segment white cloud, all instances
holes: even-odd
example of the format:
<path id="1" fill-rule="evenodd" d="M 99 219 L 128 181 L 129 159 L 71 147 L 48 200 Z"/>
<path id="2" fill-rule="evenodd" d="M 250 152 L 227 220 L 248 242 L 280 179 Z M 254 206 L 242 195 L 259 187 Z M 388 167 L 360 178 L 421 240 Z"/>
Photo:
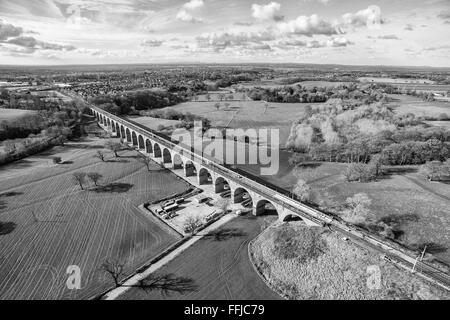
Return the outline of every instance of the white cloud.
<path id="1" fill-rule="evenodd" d="M 337 28 L 331 23 L 322 18 L 315 14 L 308 16 L 300 16 L 293 20 L 287 22 L 279 23 L 278 27 L 282 33 L 293 34 L 311 36 L 316 34 L 327 35 L 333 35 L 339 33 Z"/>
<path id="2" fill-rule="evenodd" d="M 202 19 L 200 18 L 196 18 L 191 14 L 186 11 L 187 10 L 182 9 L 177 13 L 176 18 L 176 19 L 184 22 L 197 23 L 202 22 Z"/>
<path id="3" fill-rule="evenodd" d="M 376 27 L 382 24 L 383 22 L 381 15 L 381 8 L 375 5 L 371 5 L 367 8 L 359 11 L 355 13 L 347 13 L 342 16 L 344 23 L 348 25 L 352 25 L 358 27 L 364 26 L 371 27 Z"/>
<path id="4" fill-rule="evenodd" d="M 191 0 L 183 5 L 183 8 L 189 10 L 194 10 L 200 8 L 204 6 L 204 4 L 203 0 Z"/>
<path id="5" fill-rule="evenodd" d="M 252 12 L 252 17 L 253 17 L 259 20 L 270 20 L 279 21 L 283 19 L 283 18 L 279 13 L 281 6 L 279 3 L 275 2 L 269 2 L 271 3 L 265 5 L 253 4 L 251 8 Z"/>
<path id="6" fill-rule="evenodd" d="M 191 0 L 183 5 L 181 9 L 177 12 L 176 19 L 180 21 L 194 23 L 199 23 L 203 21 L 201 18 L 195 18 L 192 12 L 204 6 L 204 4 L 203 0 Z"/>

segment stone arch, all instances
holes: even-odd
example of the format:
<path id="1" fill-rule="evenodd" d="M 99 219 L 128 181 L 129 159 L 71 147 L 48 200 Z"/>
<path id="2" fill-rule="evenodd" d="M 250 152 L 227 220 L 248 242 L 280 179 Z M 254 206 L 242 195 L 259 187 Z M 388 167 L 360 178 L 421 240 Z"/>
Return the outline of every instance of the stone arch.
<path id="1" fill-rule="evenodd" d="M 161 146 L 160 148 L 159 144 L 155 143 L 153 149 L 154 153 L 154 157 L 156 158 L 160 158 L 162 155 Z"/>
<path id="2" fill-rule="evenodd" d="M 122 139 L 126 139 L 127 137 L 124 126 L 122 125 L 121 124 L 120 131 L 121 137 Z"/>
<path id="3" fill-rule="evenodd" d="M 127 142 L 131 142 L 132 140 L 131 133 L 129 129 L 127 127 L 126 129 L 126 138 Z"/>
<path id="4" fill-rule="evenodd" d="M 144 140 L 142 135 L 139 135 L 138 138 L 138 143 L 139 149 L 145 149 L 145 147 Z"/>
<path id="5" fill-rule="evenodd" d="M 195 166 L 192 161 L 188 160 L 185 164 L 185 173 L 186 177 L 192 176 L 196 176 L 197 174 L 197 170 Z"/>
<path id="6" fill-rule="evenodd" d="M 199 184 L 201 185 L 208 184 L 212 184 L 212 177 L 210 173 L 207 169 L 203 168 L 201 168 L 199 172 Z"/>
<path id="7" fill-rule="evenodd" d="M 265 199 L 261 199 L 256 203 L 255 214 L 258 215 L 278 215 L 278 212 L 275 206 L 269 201 Z"/>
<path id="8" fill-rule="evenodd" d="M 253 204 L 253 200 L 249 192 L 245 189 L 241 187 L 239 187 L 234 190 L 232 200 L 233 198 L 233 203 L 241 203 L 244 207 L 251 208 L 252 208 Z"/>
<path id="9" fill-rule="evenodd" d="M 168 148 L 164 148 L 163 151 L 163 163 L 172 163 L 172 157 L 169 149 Z"/>
<path id="10" fill-rule="evenodd" d="M 282 219 L 283 222 L 296 221 L 303 221 L 303 220 L 300 216 L 293 214 L 286 214 Z"/>
<path id="11" fill-rule="evenodd" d="M 180 154 L 176 153 L 174 153 L 173 158 L 173 168 L 176 169 L 183 169 L 184 165 L 183 166 L 183 161 Z"/>
<path id="12" fill-rule="evenodd" d="M 148 139 L 146 139 L 145 143 L 146 149 L 146 153 L 153 153 L 153 148 L 150 140 Z"/>
<path id="13" fill-rule="evenodd" d="M 117 136 L 122 138 L 124 136 L 121 135 L 120 128 L 119 124 L 116 122 L 116 130 Z"/>
<path id="14" fill-rule="evenodd" d="M 107 119 L 107 126 L 110 127 L 111 125 L 110 119 L 108 117 Z"/>
<path id="15" fill-rule="evenodd" d="M 132 138 L 132 142 L 133 146 L 138 146 L 138 141 L 137 136 L 135 131 L 132 131 L 132 135 L 131 133 Z"/>
<path id="16" fill-rule="evenodd" d="M 111 122 L 111 126 L 112 132 L 116 132 L 116 128 L 115 123 L 112 119 Z"/>
<path id="17" fill-rule="evenodd" d="M 215 183 L 215 193 L 230 192 L 230 186 L 227 180 L 220 176 L 216 178 Z"/>

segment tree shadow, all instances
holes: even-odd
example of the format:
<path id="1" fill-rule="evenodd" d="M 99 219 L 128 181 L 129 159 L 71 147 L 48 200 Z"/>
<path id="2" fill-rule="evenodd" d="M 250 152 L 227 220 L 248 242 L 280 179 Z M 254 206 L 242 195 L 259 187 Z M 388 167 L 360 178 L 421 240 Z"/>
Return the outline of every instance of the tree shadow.
<path id="1" fill-rule="evenodd" d="M 92 190 L 99 193 L 124 193 L 129 191 L 133 186 L 133 184 L 125 183 L 112 183 L 107 185 L 96 187 L 96 188 Z"/>
<path id="2" fill-rule="evenodd" d="M 418 169 L 417 168 L 407 167 L 391 167 L 384 169 L 385 176 L 386 175 L 401 175 L 411 173 L 417 173 Z"/>
<path id="3" fill-rule="evenodd" d="M 321 166 L 322 165 L 321 163 L 313 162 L 304 162 L 306 163 L 301 163 L 296 166 L 300 169 L 315 169 Z"/>
<path id="4" fill-rule="evenodd" d="M 152 291 L 159 290 L 162 296 L 168 297 L 174 293 L 185 294 L 183 293 L 197 291 L 198 287 L 195 282 L 192 278 L 184 277 L 179 277 L 173 274 L 167 274 L 165 275 L 151 275 L 145 279 L 141 280 L 138 284 L 133 286 L 143 291 L 148 294 Z"/>
<path id="5" fill-rule="evenodd" d="M 209 233 L 203 238 L 208 239 L 212 239 L 215 241 L 223 241 L 237 237 L 242 237 L 246 235 L 247 234 L 243 232 L 237 228 L 226 228 L 218 230 Z"/>
<path id="6" fill-rule="evenodd" d="M 118 159 L 117 158 L 113 159 L 106 160 L 103 162 L 110 163 L 128 163 L 131 161 L 124 159 Z"/>
<path id="7" fill-rule="evenodd" d="M 5 235 L 10 233 L 14 231 L 17 225 L 13 222 L 0 222 L 0 235 Z"/>
<path id="8" fill-rule="evenodd" d="M 390 226 L 399 226 L 409 222 L 417 222 L 420 220 L 420 216 L 416 214 L 406 214 L 400 215 L 393 214 L 380 218 L 378 222 L 382 222 Z"/>

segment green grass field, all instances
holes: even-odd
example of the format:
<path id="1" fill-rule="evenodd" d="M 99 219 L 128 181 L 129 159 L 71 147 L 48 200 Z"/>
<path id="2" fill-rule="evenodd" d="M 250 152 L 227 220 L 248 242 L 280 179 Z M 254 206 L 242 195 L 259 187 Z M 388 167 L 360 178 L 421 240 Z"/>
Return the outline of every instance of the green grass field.
<path id="1" fill-rule="evenodd" d="M 291 299 L 301 300 L 308 299 L 355 300 L 378 299 L 450 299 L 448 293 L 425 282 L 419 278 L 381 259 L 378 253 L 364 249 L 350 242 L 346 242 L 337 234 L 331 232 L 324 228 L 314 227 L 307 227 L 297 222 L 291 222 L 267 228 L 252 244 L 250 249 L 256 265 L 265 279 L 279 292 Z M 375 281 L 370 281 L 369 277 L 377 278 L 373 274 L 375 269 L 380 271 L 380 282 L 378 287 Z"/>
<path id="2" fill-rule="evenodd" d="M 421 98 L 407 95 L 390 95 L 388 96 L 394 100 L 388 104 L 393 107 L 398 114 L 414 113 L 417 116 L 421 116 L 436 117 L 443 113 L 447 113 L 450 117 L 450 102 L 440 101 L 435 101 L 431 102 L 423 101 Z"/>
<path id="3" fill-rule="evenodd" d="M 137 205 L 184 191 L 189 186 L 167 170 L 162 170 L 155 164 L 150 172 L 139 162 L 135 151 L 121 151 L 121 158 L 114 158 L 110 152 L 107 156 L 107 163 L 93 157 L 97 150 L 102 150 L 105 140 L 90 138 L 83 142 L 67 143 L 65 147 L 59 147 L 0 168 L 0 222 L 0 299 L 77 299 L 88 298 L 100 293 L 113 285 L 112 278 L 99 269 L 101 265 L 108 258 L 117 259 L 127 264 L 125 269 L 128 274 L 176 241 L 179 238 L 158 221 L 140 211 Z M 89 182 L 90 191 L 83 191 L 73 180 L 72 174 L 79 171 L 86 172 L 97 172 L 103 175 L 99 189 Z M 67 275 L 66 270 L 69 265 L 78 265 L 82 271 L 81 290 L 69 290 L 66 286 Z M 54 165 L 50 159 L 54 156 L 61 156 L 65 164 Z"/>
<path id="4" fill-rule="evenodd" d="M 279 129 L 280 135 L 280 144 L 284 145 L 289 135 L 293 119 L 297 119 L 304 113 L 305 107 L 309 104 L 291 103 L 268 103 L 266 108 L 265 103 L 260 101 L 223 101 L 220 108 L 216 110 L 215 102 L 186 102 L 169 108 L 185 113 L 189 112 L 201 116 L 208 118 L 211 122 L 212 127 L 222 127 L 247 129 L 251 128 L 255 129 L 266 128 L 270 128 Z M 224 105 L 228 103 L 228 108 Z"/>
<path id="5" fill-rule="evenodd" d="M 387 219 L 398 222 L 401 231 L 397 238 L 401 243 L 414 247 L 418 245 L 428 244 L 430 252 L 445 263 L 450 263 L 450 234 L 447 229 L 450 224 L 450 218 L 448 209 L 450 205 L 450 185 L 448 184 L 428 181 L 417 173 L 417 166 L 393 168 L 393 172 L 382 177 L 378 181 L 365 183 L 353 182 L 347 182 L 342 174 L 345 169 L 345 164 L 324 163 L 314 169 L 303 169 L 299 175 L 308 181 L 313 190 L 313 200 L 327 208 L 338 208 L 343 206 L 347 198 L 361 192 L 365 193 L 371 198 L 372 202 L 370 209 L 376 221 L 380 219 Z"/>
<path id="6" fill-rule="evenodd" d="M 10 109 L 8 109 L 0 108 L 0 122 L 3 121 L 9 121 L 19 119 L 24 116 L 27 115 L 36 113 L 36 111 L 30 110 Z"/>

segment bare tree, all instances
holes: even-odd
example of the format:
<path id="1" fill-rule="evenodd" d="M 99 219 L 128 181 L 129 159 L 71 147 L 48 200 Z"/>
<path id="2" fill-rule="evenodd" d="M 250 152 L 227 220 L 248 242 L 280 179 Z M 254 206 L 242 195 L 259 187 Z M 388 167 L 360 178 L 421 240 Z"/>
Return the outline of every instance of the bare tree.
<path id="1" fill-rule="evenodd" d="M 118 259 L 107 259 L 101 266 L 101 270 L 110 275 L 113 280 L 116 287 L 120 287 L 120 278 L 126 275 L 125 274 L 126 263 L 122 262 Z"/>
<path id="2" fill-rule="evenodd" d="M 103 152 L 99 150 L 98 150 L 94 156 L 94 157 L 100 159 L 103 163 L 105 160 L 105 156 Z"/>
<path id="3" fill-rule="evenodd" d="M 119 157 L 118 152 L 122 150 L 122 148 L 123 148 L 121 143 L 113 141 L 114 140 L 110 140 L 105 143 L 106 148 L 107 148 L 113 152 L 116 158 Z"/>
<path id="4" fill-rule="evenodd" d="M 139 161 L 142 163 L 146 166 L 148 171 L 151 171 L 152 160 L 150 158 L 146 157 L 141 157 L 140 156 Z"/>
<path id="5" fill-rule="evenodd" d="M 86 173 L 82 172 L 77 172 L 73 173 L 73 178 L 75 182 L 79 184 L 81 189 L 84 190 L 83 183 L 85 182 L 86 178 Z"/>
<path id="6" fill-rule="evenodd" d="M 371 218 L 371 213 L 369 207 L 371 203 L 371 200 L 366 193 L 358 193 L 353 196 L 346 199 L 347 206 L 349 207 L 345 215 L 347 221 L 355 223 L 365 222 Z"/>
<path id="7" fill-rule="evenodd" d="M 95 185 L 96 186 L 98 186 L 98 181 L 102 179 L 103 176 L 101 174 L 94 172 L 90 173 L 88 173 L 87 176 Z"/>
<path id="8" fill-rule="evenodd" d="M 311 189 L 309 185 L 303 180 L 302 179 L 298 179 L 297 183 L 293 190 L 293 192 L 300 200 L 301 201 L 306 201 L 310 200 L 311 194 Z"/>
<path id="9" fill-rule="evenodd" d="M 219 102 L 218 102 L 216 103 L 215 103 L 214 107 L 218 110 L 219 110 L 221 106 Z"/>
<path id="10" fill-rule="evenodd" d="M 200 225 L 201 223 L 201 219 L 199 216 L 189 215 L 185 220 L 183 226 L 183 228 L 186 233 L 190 233 L 192 235 Z"/>

